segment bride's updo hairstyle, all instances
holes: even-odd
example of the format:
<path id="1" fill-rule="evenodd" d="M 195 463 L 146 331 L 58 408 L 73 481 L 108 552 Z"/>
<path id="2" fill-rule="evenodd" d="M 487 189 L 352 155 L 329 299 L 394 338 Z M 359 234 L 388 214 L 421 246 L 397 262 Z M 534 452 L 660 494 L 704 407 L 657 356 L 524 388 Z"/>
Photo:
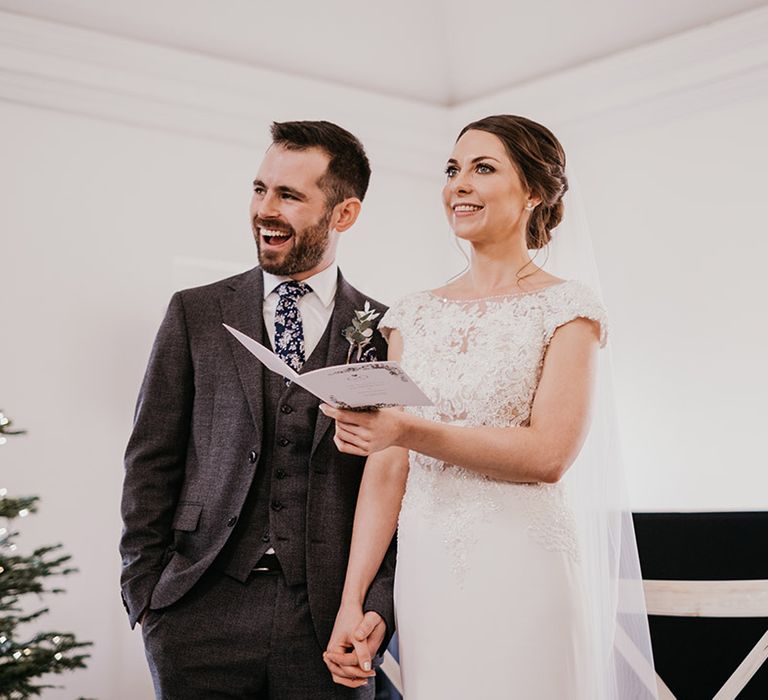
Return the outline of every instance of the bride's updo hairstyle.
<path id="1" fill-rule="evenodd" d="M 511 115 L 495 115 L 470 123 L 462 129 L 457 139 L 470 130 L 484 131 L 494 135 L 501 140 L 524 186 L 535 196 L 541 198 L 541 203 L 534 208 L 530 215 L 526 236 L 528 249 L 538 249 L 547 245 L 551 239 L 551 232 L 562 220 L 564 209 L 562 199 L 569 186 L 565 174 L 566 156 L 561 144 L 550 130 L 538 123 L 523 117 Z"/>

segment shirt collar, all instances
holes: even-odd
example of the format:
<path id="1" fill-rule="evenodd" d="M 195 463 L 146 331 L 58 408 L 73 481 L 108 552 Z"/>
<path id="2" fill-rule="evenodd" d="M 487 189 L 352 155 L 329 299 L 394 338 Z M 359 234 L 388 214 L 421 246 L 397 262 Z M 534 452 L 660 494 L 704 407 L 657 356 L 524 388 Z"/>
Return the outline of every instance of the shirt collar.
<path id="1" fill-rule="evenodd" d="M 302 281 L 310 286 L 326 308 L 334 301 L 337 286 L 338 270 L 337 262 L 333 262 L 329 267 Z M 264 285 L 264 299 L 274 292 L 280 284 L 291 279 L 290 277 L 274 275 L 262 270 Z"/>

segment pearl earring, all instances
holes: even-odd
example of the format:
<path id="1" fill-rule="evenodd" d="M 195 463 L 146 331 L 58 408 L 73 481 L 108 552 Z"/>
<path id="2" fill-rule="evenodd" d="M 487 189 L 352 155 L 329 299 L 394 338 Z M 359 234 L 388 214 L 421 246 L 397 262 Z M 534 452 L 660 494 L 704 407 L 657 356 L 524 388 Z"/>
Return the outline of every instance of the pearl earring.
<path id="1" fill-rule="evenodd" d="M 525 207 L 526 212 L 527 211 L 531 211 L 533 210 L 535 205 L 531 202 L 528 202 Z"/>

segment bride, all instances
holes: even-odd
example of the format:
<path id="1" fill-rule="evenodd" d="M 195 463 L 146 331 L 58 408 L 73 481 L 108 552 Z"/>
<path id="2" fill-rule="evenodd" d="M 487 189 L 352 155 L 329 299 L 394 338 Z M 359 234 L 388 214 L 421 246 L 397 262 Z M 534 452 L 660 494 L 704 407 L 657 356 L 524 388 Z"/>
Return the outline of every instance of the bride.
<path id="1" fill-rule="evenodd" d="M 466 272 L 440 289 L 410 295 L 393 305 L 378 325 L 389 341 L 389 359 L 397 360 L 434 402 L 430 407 L 354 412 L 321 406 L 336 422 L 336 445 L 340 451 L 368 457 L 360 492 L 342 604 L 325 659 L 337 682 L 358 688 L 372 672 L 366 646 L 355 636 L 365 619 L 361 603 L 397 527 L 398 541 L 395 599 L 405 700 L 650 698 L 654 696 L 647 631 L 641 600 L 623 609 L 618 592 L 639 575 L 631 529 L 621 533 L 621 513 L 609 492 L 617 465 L 600 448 L 579 459 L 595 410 L 599 355 L 607 336 L 606 312 L 594 291 L 580 281 L 558 277 L 537 266 L 528 251 L 546 249 L 564 213 L 563 196 L 568 188 L 563 147 L 548 129 L 523 117 L 501 115 L 471 123 L 462 130 L 447 163 L 443 202 L 453 233 L 471 245 L 471 264 Z"/>

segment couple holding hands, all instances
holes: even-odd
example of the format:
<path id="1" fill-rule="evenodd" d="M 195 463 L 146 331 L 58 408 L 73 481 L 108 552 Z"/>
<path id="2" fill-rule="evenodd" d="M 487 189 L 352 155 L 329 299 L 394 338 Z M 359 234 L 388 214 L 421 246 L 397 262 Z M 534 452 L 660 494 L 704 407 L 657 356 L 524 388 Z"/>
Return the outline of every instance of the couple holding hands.
<path id="1" fill-rule="evenodd" d="M 328 122 L 273 123 L 271 142 L 256 176 L 250 212 L 260 265 L 235 277 L 174 294 L 153 346 L 126 453 L 123 497 L 122 596 L 132 625 L 140 623 L 157 697 L 169 700 L 373 698 L 375 668 L 397 626 L 405 700 L 655 698 L 647 672 L 621 641 L 651 661 L 642 609 L 622 608 L 617 590 L 637 570 L 634 541 L 608 491 L 617 467 L 600 447 L 582 454 L 595 410 L 600 348 L 606 343 L 606 314 L 594 290 L 576 279 L 560 279 L 539 266 L 530 251 L 548 251 L 557 241 L 567 185 L 563 147 L 547 128 L 522 116 L 498 115 L 475 121 L 461 131 L 447 160 L 442 199 L 451 230 L 472 247 L 468 269 L 439 289 L 410 294 L 388 309 L 346 283 L 334 260 L 339 238 L 356 223 L 371 173 L 362 143 L 345 129 Z M 433 402 L 432 406 L 357 412 L 335 409 L 263 367 L 221 326 L 225 322 L 271 348 L 298 372 L 346 362 L 350 347 L 344 332 L 366 307 L 375 329 L 366 341 L 365 359 L 396 359 Z"/>

